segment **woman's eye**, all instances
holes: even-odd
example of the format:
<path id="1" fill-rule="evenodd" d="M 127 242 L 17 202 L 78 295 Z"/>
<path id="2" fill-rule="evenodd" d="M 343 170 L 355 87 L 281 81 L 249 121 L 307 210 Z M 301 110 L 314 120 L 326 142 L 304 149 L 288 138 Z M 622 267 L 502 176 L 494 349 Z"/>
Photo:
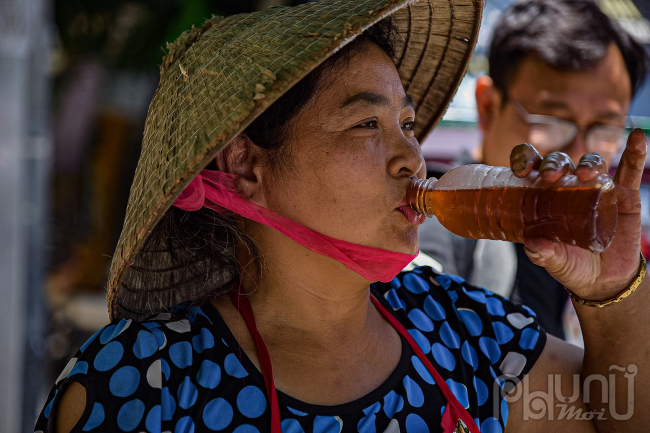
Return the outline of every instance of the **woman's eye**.
<path id="1" fill-rule="evenodd" d="M 377 128 L 377 126 L 378 122 L 375 120 L 371 120 L 373 121 L 368 121 L 358 125 L 355 127 L 362 128 Z"/>
<path id="2" fill-rule="evenodd" d="M 409 131 L 413 131 L 415 127 L 415 122 L 413 121 L 409 121 L 402 124 L 402 128 L 407 130 Z"/>

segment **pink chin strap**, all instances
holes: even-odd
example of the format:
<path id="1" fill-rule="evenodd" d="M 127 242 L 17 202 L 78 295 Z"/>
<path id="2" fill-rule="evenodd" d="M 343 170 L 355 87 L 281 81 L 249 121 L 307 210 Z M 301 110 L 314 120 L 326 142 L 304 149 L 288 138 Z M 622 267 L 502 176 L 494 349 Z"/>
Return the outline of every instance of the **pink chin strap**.
<path id="1" fill-rule="evenodd" d="M 407 265 L 417 256 L 364 246 L 332 238 L 304 227 L 270 210 L 246 200 L 237 190 L 235 183 L 237 176 L 220 171 L 203 170 L 185 189 L 172 205 L 187 211 L 196 211 L 205 206 L 221 214 L 227 210 L 246 218 L 263 224 L 276 230 L 313 252 L 332 258 L 369 281 L 389 282 Z"/>

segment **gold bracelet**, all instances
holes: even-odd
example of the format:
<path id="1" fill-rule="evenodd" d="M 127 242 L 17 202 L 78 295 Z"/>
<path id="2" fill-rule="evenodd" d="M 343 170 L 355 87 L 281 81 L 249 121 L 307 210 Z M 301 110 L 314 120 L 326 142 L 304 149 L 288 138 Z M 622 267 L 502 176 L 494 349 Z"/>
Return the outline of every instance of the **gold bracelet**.
<path id="1" fill-rule="evenodd" d="M 641 261 L 638 274 L 630 285 L 617 295 L 605 301 L 592 301 L 583 299 L 579 297 L 566 287 L 565 288 L 571 298 L 576 302 L 584 306 L 601 308 L 620 302 L 632 294 L 639 286 L 643 280 L 646 274 L 646 270 L 647 266 L 646 261 L 642 253 L 640 251 L 640 257 Z"/>

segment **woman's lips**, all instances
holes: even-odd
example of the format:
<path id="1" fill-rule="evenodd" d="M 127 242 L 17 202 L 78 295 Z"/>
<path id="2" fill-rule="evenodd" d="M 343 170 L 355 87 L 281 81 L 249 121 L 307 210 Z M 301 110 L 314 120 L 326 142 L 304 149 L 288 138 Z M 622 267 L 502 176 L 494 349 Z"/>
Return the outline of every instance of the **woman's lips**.
<path id="1" fill-rule="evenodd" d="M 397 208 L 404 216 L 410 224 L 422 224 L 426 219 L 426 215 L 417 215 L 409 205 L 403 205 Z"/>

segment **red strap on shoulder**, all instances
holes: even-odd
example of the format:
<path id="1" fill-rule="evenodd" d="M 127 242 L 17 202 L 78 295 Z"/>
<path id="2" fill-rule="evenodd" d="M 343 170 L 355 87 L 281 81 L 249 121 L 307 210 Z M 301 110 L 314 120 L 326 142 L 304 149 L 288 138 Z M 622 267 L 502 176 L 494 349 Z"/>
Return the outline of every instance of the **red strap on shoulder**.
<path id="1" fill-rule="evenodd" d="M 420 347 L 403 325 L 373 296 L 370 297 L 375 306 L 389 322 L 408 342 L 420 360 L 430 373 L 440 388 L 448 402 L 442 421 L 442 429 L 443 433 L 453 433 L 459 419 L 461 419 L 469 429 L 471 433 L 481 433 L 474 420 L 464 407 L 462 406 L 453 393 L 426 356 Z"/>
<path id="2" fill-rule="evenodd" d="M 276 390 L 274 383 L 272 367 L 270 356 L 267 348 L 257 329 L 252 308 L 247 296 L 244 296 L 241 292 L 241 288 L 239 285 L 236 290 L 231 290 L 229 294 L 231 301 L 240 313 L 245 321 L 252 336 L 256 347 L 266 387 L 268 397 L 270 401 L 271 417 L 271 433 L 281 433 L 281 425 L 278 400 Z"/>
<path id="3" fill-rule="evenodd" d="M 471 433 L 481 433 L 472 417 L 461 404 L 428 359 L 419 346 L 405 328 L 375 297 L 371 296 L 372 303 L 397 331 L 404 337 L 418 357 L 430 373 L 440 388 L 448 403 L 443 416 L 441 425 L 443 433 L 453 433 L 459 419 L 463 421 Z M 229 296 L 234 306 L 239 311 L 247 325 L 256 346 L 271 408 L 271 433 L 281 433 L 281 426 L 279 408 L 276 389 L 274 383 L 271 361 L 267 347 L 257 329 L 252 307 L 247 297 L 242 294 L 240 286 L 238 288 L 229 292 Z"/>

